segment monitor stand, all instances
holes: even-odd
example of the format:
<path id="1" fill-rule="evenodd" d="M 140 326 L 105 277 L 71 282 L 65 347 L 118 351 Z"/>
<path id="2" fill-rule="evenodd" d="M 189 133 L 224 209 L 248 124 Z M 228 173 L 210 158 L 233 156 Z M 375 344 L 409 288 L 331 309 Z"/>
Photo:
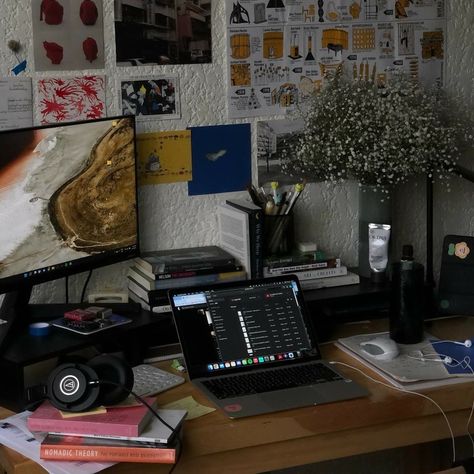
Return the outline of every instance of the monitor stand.
<path id="1" fill-rule="evenodd" d="M 22 323 L 24 324 L 29 321 L 30 317 L 29 301 L 32 290 L 32 285 L 21 286 L 19 290 L 10 292 L 3 295 L 3 300 L 0 304 L 0 355 L 3 353 L 14 333 Z"/>

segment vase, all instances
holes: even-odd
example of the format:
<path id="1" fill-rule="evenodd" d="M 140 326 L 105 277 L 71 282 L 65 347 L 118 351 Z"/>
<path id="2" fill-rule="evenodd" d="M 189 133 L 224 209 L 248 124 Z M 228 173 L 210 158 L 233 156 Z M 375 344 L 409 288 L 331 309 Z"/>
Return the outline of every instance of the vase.
<path id="1" fill-rule="evenodd" d="M 387 193 L 385 188 L 383 188 L 367 185 L 360 185 L 358 194 L 359 198 L 359 228 L 358 269 L 359 275 L 363 277 L 370 277 L 368 233 L 368 223 L 387 224 L 391 224 L 391 204 L 390 193 Z"/>

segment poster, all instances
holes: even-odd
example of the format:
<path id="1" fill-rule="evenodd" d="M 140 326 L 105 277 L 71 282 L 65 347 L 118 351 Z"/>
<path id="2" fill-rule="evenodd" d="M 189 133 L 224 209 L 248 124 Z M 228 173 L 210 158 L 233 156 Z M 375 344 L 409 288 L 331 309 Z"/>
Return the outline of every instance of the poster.
<path id="1" fill-rule="evenodd" d="M 138 177 L 140 185 L 159 184 L 188 181 L 192 179 L 191 142 L 191 130 L 182 130 L 180 131 L 171 131 L 140 134 L 137 137 L 138 167 Z"/>
<path id="2" fill-rule="evenodd" d="M 104 45 L 102 0 L 31 0 L 32 12 L 33 40 L 35 71 L 104 69 Z"/>
<path id="3" fill-rule="evenodd" d="M 120 88 L 121 92 L 120 97 L 120 107 L 123 115 L 135 115 L 139 120 L 156 118 L 165 119 L 175 119 L 180 117 L 180 108 L 178 84 L 178 80 L 176 76 L 168 76 L 164 77 L 135 78 L 121 81 Z"/>
<path id="4" fill-rule="evenodd" d="M 230 118 L 239 118 L 266 115 L 285 114 L 294 110 L 312 94 L 320 89 L 325 77 L 341 70 L 355 79 L 383 83 L 397 70 L 403 70 L 424 83 L 431 84 L 442 82 L 445 38 L 445 8 L 443 0 L 242 0 L 238 2 L 226 0 L 228 75 L 228 113 Z"/>
<path id="5" fill-rule="evenodd" d="M 117 66 L 134 66 L 168 64 L 210 63 L 212 59 L 211 24 L 211 12 L 212 0 L 165 0 L 147 1 L 114 0 L 115 12 L 115 28 L 116 58 Z"/>
<path id="6" fill-rule="evenodd" d="M 251 182 L 251 129 L 250 124 L 238 124 L 234 125 L 206 126 L 191 128 L 192 146 L 192 170 L 193 179 L 188 184 L 188 194 L 192 196 L 245 190 Z"/>
<path id="7" fill-rule="evenodd" d="M 283 119 L 282 120 L 262 121 L 257 122 L 257 153 L 258 175 L 258 186 L 264 186 L 274 181 L 278 182 L 280 186 L 288 184 L 294 184 L 297 179 L 293 176 L 287 175 L 282 169 L 283 155 L 288 147 L 291 149 L 291 142 L 298 139 L 298 134 L 302 132 L 304 128 L 304 121 L 300 119 L 295 120 Z"/>
<path id="8" fill-rule="evenodd" d="M 0 130 L 22 128 L 31 127 L 33 123 L 32 92 L 32 85 L 31 78 L 5 78 L 0 80 Z"/>
<path id="9" fill-rule="evenodd" d="M 46 78 L 38 80 L 37 87 L 37 93 L 38 107 L 41 117 L 41 124 L 61 122 L 68 122 L 101 118 L 106 116 L 105 109 L 105 76 L 78 76 L 80 77 L 58 78 Z"/>

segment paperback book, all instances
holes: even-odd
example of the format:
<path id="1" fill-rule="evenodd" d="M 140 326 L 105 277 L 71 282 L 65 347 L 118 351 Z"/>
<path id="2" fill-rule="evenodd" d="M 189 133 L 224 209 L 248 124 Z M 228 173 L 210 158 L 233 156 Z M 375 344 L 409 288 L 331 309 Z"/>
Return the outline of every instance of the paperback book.
<path id="1" fill-rule="evenodd" d="M 175 288 L 180 288 L 188 286 L 216 283 L 226 281 L 236 281 L 245 279 L 247 273 L 243 270 L 218 273 L 214 273 L 206 275 L 191 276 L 184 278 L 180 278 L 161 280 L 155 280 L 148 277 L 136 266 L 129 267 L 128 276 L 147 290 L 159 290 Z"/>
<path id="2" fill-rule="evenodd" d="M 136 265 L 141 266 L 151 273 L 156 274 L 178 272 L 211 269 L 221 266 L 236 264 L 233 256 L 223 249 L 217 246 L 204 246 L 202 247 L 196 247 L 146 252 L 142 253 L 141 256 L 135 259 Z"/>
<path id="3" fill-rule="evenodd" d="M 160 445 L 165 446 L 173 442 L 187 414 L 187 410 L 175 409 L 157 409 L 156 411 L 163 420 L 175 430 L 173 432 L 157 418 L 153 415 L 151 419 L 146 425 L 139 436 L 107 435 L 88 433 L 83 434 L 83 438 L 96 438 L 104 440 L 110 440 L 141 443 L 155 445 Z M 56 430 L 51 430 L 50 434 L 65 436 L 78 436 L 73 433 Z"/>
<path id="4" fill-rule="evenodd" d="M 264 276 L 267 277 L 277 276 L 289 274 L 293 274 L 297 275 L 300 281 L 306 280 L 317 279 L 347 275 L 348 270 L 346 266 L 341 266 L 333 268 L 325 268 L 315 269 L 296 271 L 287 271 L 289 272 L 275 271 L 270 272 L 268 271 L 264 271 Z"/>
<path id="5" fill-rule="evenodd" d="M 125 407 L 108 407 L 106 413 L 85 415 L 71 418 L 64 418 L 59 410 L 52 406 L 49 401 L 44 401 L 29 417 L 27 423 L 29 430 L 33 432 L 57 432 L 80 435 L 122 436 L 129 437 L 135 437 L 139 436 L 152 417 L 152 412 L 144 405 L 131 406 Z M 144 399 L 154 408 L 156 408 L 156 398 L 151 397 Z"/>
<path id="6" fill-rule="evenodd" d="M 302 280 L 300 284 L 303 290 L 314 290 L 318 289 L 352 285 L 360 283 L 360 279 L 359 275 L 352 272 L 348 271 L 346 275 L 337 276 L 324 278 L 319 278 L 307 280 Z"/>
<path id="7" fill-rule="evenodd" d="M 94 438 L 52 434 L 48 434 L 41 444 L 40 449 L 40 459 L 67 461 L 77 461 L 124 462 L 147 463 L 165 463 L 172 464 L 176 462 L 177 449 L 181 445 L 177 441 L 169 445 L 102 438 Z"/>

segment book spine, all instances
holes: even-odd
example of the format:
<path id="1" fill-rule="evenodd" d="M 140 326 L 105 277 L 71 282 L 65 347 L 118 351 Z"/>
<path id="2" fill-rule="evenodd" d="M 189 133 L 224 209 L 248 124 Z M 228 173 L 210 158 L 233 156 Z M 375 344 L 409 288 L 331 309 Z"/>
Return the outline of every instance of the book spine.
<path id="1" fill-rule="evenodd" d="M 298 276 L 299 280 L 308 280 L 312 279 L 333 277 L 345 275 L 347 274 L 347 266 L 341 266 L 334 268 L 327 268 L 308 270 L 303 271 L 281 272 L 273 272 L 271 273 L 265 272 L 264 276 L 267 277 L 273 276 L 277 276 L 289 274 L 294 274 Z"/>
<path id="2" fill-rule="evenodd" d="M 40 448 L 40 458 L 43 459 L 69 461 L 96 461 L 101 462 L 105 461 L 118 462 L 157 463 L 174 463 L 176 460 L 176 451 L 174 448 L 132 447 L 94 446 L 68 445 L 62 446 L 59 444 L 42 444 Z"/>
<path id="3" fill-rule="evenodd" d="M 156 279 L 159 280 L 182 278 L 220 273 L 239 271 L 241 271 L 243 266 L 232 264 L 230 265 L 216 266 L 212 267 L 193 270 L 171 272 L 169 273 L 161 273 L 156 275 Z"/>
<path id="4" fill-rule="evenodd" d="M 253 234 L 253 241 L 251 238 L 251 248 L 253 251 L 253 268 L 254 278 L 263 278 L 264 257 L 263 253 L 264 237 L 264 214 L 262 209 L 253 211 L 250 220 L 251 237 Z"/>
<path id="5" fill-rule="evenodd" d="M 339 258 L 333 258 L 322 261 L 310 263 L 290 265 L 286 266 L 273 267 L 273 266 L 266 267 L 266 272 L 269 274 L 275 274 L 288 273 L 298 271 L 318 269 L 327 268 L 336 268 L 341 266 L 341 262 Z"/>
<path id="6" fill-rule="evenodd" d="M 216 273 L 219 268 L 231 267 L 236 264 L 235 257 L 229 257 L 218 260 L 191 263 L 175 264 L 163 265 L 165 264 L 153 264 L 140 258 L 134 260 L 135 264 L 155 275 L 162 274 L 167 274 L 177 272 L 188 272 L 206 270 L 215 270 Z"/>
<path id="7" fill-rule="evenodd" d="M 210 284 L 217 283 L 221 281 L 236 281 L 245 278 L 245 271 L 238 271 L 236 272 L 229 272 L 217 274 L 205 275 L 180 279 L 169 280 L 161 281 L 155 285 L 155 289 L 161 288 L 165 289 L 178 288 L 189 286 L 204 284 Z"/>
<path id="8" fill-rule="evenodd" d="M 159 306 L 164 304 L 168 304 L 168 300 L 167 293 L 166 289 L 160 290 L 148 290 L 143 287 L 138 283 L 129 275 L 128 278 L 128 283 L 129 291 L 132 291 L 133 293 L 152 306 Z"/>
<path id="9" fill-rule="evenodd" d="M 359 275 L 351 273 L 349 274 L 337 277 L 324 278 L 308 280 L 304 280 L 300 282 L 302 290 L 313 290 L 317 289 L 335 287 L 356 284 L 360 283 Z"/>

